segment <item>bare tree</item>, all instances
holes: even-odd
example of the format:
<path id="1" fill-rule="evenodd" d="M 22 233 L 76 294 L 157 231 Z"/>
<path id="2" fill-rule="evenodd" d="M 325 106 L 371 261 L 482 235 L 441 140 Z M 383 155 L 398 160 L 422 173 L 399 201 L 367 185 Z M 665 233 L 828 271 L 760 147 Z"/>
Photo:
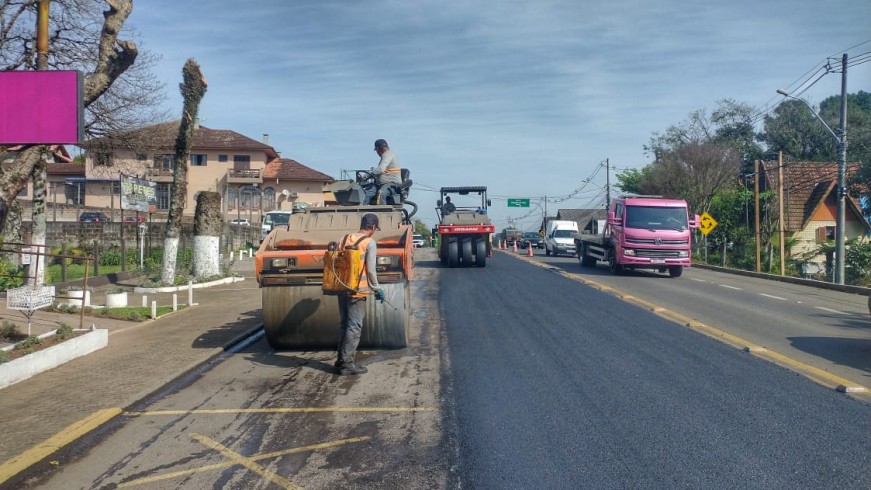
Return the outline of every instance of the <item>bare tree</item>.
<path id="1" fill-rule="evenodd" d="M 53 0 L 50 27 L 50 49 L 47 64 L 48 69 L 76 69 L 85 73 L 83 101 L 86 108 L 86 135 L 90 137 L 107 135 L 162 116 L 160 109 L 153 109 L 161 102 L 162 85 L 155 79 L 150 70 L 157 58 L 148 53 L 140 53 L 134 41 L 119 38 L 133 7 L 133 0 Z M 38 0 L 0 0 L 0 68 L 7 70 L 30 70 L 36 68 L 36 40 L 35 31 Z M 7 208 L 26 185 L 44 150 L 37 146 L 26 146 L 13 150 L 0 146 L 3 159 L 0 163 L 0 226 L 5 222 Z M 128 27 L 124 35 L 133 35 Z"/>
<path id="2" fill-rule="evenodd" d="M 195 213 L 195 218 L 193 245 L 193 274 L 195 278 L 202 279 L 220 274 L 220 235 L 223 228 L 223 218 L 221 210 L 221 195 L 216 192 L 200 192 L 198 196 Z"/>
<path id="3" fill-rule="evenodd" d="M 193 59 L 188 59 L 182 71 L 183 81 L 180 88 L 183 99 L 183 110 L 175 146 L 175 165 L 171 195 L 171 200 L 164 242 L 163 269 L 162 280 L 165 284 L 174 284 L 175 270 L 183 209 L 186 201 L 187 191 L 187 171 L 190 149 L 192 141 L 200 103 L 207 89 L 207 84 L 199 66 Z"/>

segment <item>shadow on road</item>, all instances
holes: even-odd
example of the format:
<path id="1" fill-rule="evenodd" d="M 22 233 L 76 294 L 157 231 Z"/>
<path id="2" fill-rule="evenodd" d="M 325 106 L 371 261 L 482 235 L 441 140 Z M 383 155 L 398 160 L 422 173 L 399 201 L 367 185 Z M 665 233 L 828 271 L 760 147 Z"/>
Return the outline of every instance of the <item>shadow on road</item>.
<path id="1" fill-rule="evenodd" d="M 793 347 L 809 354 L 823 358 L 839 365 L 855 368 L 871 375 L 871 339 L 860 339 L 825 337 L 787 337 Z"/>

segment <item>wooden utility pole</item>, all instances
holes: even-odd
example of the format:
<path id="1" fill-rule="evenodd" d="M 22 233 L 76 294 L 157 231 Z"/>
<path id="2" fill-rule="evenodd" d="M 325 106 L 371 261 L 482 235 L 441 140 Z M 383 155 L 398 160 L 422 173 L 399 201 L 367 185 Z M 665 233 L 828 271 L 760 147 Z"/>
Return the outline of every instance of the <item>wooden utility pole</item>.
<path id="1" fill-rule="evenodd" d="M 755 232 L 756 272 L 761 272 L 761 248 L 760 217 L 759 196 L 760 160 L 755 160 L 754 164 L 755 180 L 754 186 L 755 206 Z"/>
<path id="2" fill-rule="evenodd" d="M 785 276 L 785 226 L 784 205 L 783 200 L 784 194 L 783 171 L 783 155 L 781 150 L 778 156 L 778 195 L 779 217 L 779 237 L 780 267 L 780 275 Z"/>

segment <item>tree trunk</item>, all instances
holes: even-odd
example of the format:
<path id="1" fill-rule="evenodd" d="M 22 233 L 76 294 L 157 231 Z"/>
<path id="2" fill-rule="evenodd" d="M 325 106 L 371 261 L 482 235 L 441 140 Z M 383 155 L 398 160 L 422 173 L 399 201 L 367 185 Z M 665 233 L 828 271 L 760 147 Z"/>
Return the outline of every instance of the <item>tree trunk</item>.
<path id="1" fill-rule="evenodd" d="M 193 247 L 193 276 L 198 279 L 219 275 L 221 271 L 220 265 L 220 237 L 223 227 L 223 218 L 221 210 L 221 195 L 216 192 L 200 192 L 197 201 L 195 215 Z"/>
<path id="2" fill-rule="evenodd" d="M 8 209 L 7 216 L 2 228 L 3 243 L 22 243 L 21 228 L 21 208 L 19 202 L 15 200 Z M 4 253 L 6 259 L 16 267 L 21 263 L 20 253 L 12 251 Z"/>
<path id="3" fill-rule="evenodd" d="M 206 91 L 207 85 L 199 66 L 193 59 L 188 59 L 182 71 L 183 83 L 180 87 L 183 100 L 183 110 L 176 141 L 174 159 L 175 163 L 170 207 L 167 221 L 164 248 L 162 282 L 170 285 L 174 283 L 175 277 L 176 258 L 181 227 L 182 215 L 187 194 L 187 173 L 189 154 L 194 132 L 194 124 L 198 116 L 199 105 Z"/>
<path id="4" fill-rule="evenodd" d="M 33 246 L 32 251 L 36 253 L 48 252 L 45 247 L 46 241 L 46 182 L 47 178 L 46 171 L 46 158 L 40 158 L 33 171 L 32 234 L 30 242 Z M 41 286 L 45 284 L 45 275 L 47 255 L 32 255 L 30 272 L 33 279 L 30 283 L 35 286 Z M 48 153 L 48 148 L 42 147 L 44 152 Z"/>

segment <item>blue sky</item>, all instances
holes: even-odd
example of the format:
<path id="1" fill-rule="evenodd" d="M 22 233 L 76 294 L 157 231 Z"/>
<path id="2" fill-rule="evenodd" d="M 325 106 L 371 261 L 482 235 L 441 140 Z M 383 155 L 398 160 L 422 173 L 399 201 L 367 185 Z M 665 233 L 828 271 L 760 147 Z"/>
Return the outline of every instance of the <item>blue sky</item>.
<path id="1" fill-rule="evenodd" d="M 692 110 L 713 110 L 719 100 L 730 98 L 763 109 L 781 99 L 776 89 L 791 90 L 830 56 L 871 52 L 871 2 L 860 0 L 729 1 L 625 0 L 598 2 L 545 0 L 471 1 L 392 0 L 257 2 L 217 0 L 153 0 L 137 2 L 128 23 L 140 33 L 141 47 L 162 56 L 156 74 L 166 82 L 170 113 L 181 113 L 181 101 L 177 88 L 185 59 L 196 58 L 210 84 L 199 113 L 206 127 L 233 130 L 258 140 L 267 132 L 270 144 L 281 154 L 339 179 L 341 169 L 369 168 L 378 161 L 372 145 L 376 138 L 386 138 L 416 183 L 409 198 L 422 206 L 416 217 L 433 226 L 438 187 L 485 184 L 493 202 L 491 215 L 500 229 L 512 221 L 523 229 L 536 230 L 547 195 L 547 209 L 599 207 L 604 201 L 605 171 L 600 164 L 607 158 L 617 170 L 643 166 L 651 160 L 642 152 L 652 133 L 683 121 Z M 802 95 L 813 104 L 840 91 L 840 74 L 828 74 Z M 848 69 L 848 91 L 871 90 L 871 62 Z M 540 204 L 527 209 L 507 207 L 506 199 L 526 197 Z"/>

